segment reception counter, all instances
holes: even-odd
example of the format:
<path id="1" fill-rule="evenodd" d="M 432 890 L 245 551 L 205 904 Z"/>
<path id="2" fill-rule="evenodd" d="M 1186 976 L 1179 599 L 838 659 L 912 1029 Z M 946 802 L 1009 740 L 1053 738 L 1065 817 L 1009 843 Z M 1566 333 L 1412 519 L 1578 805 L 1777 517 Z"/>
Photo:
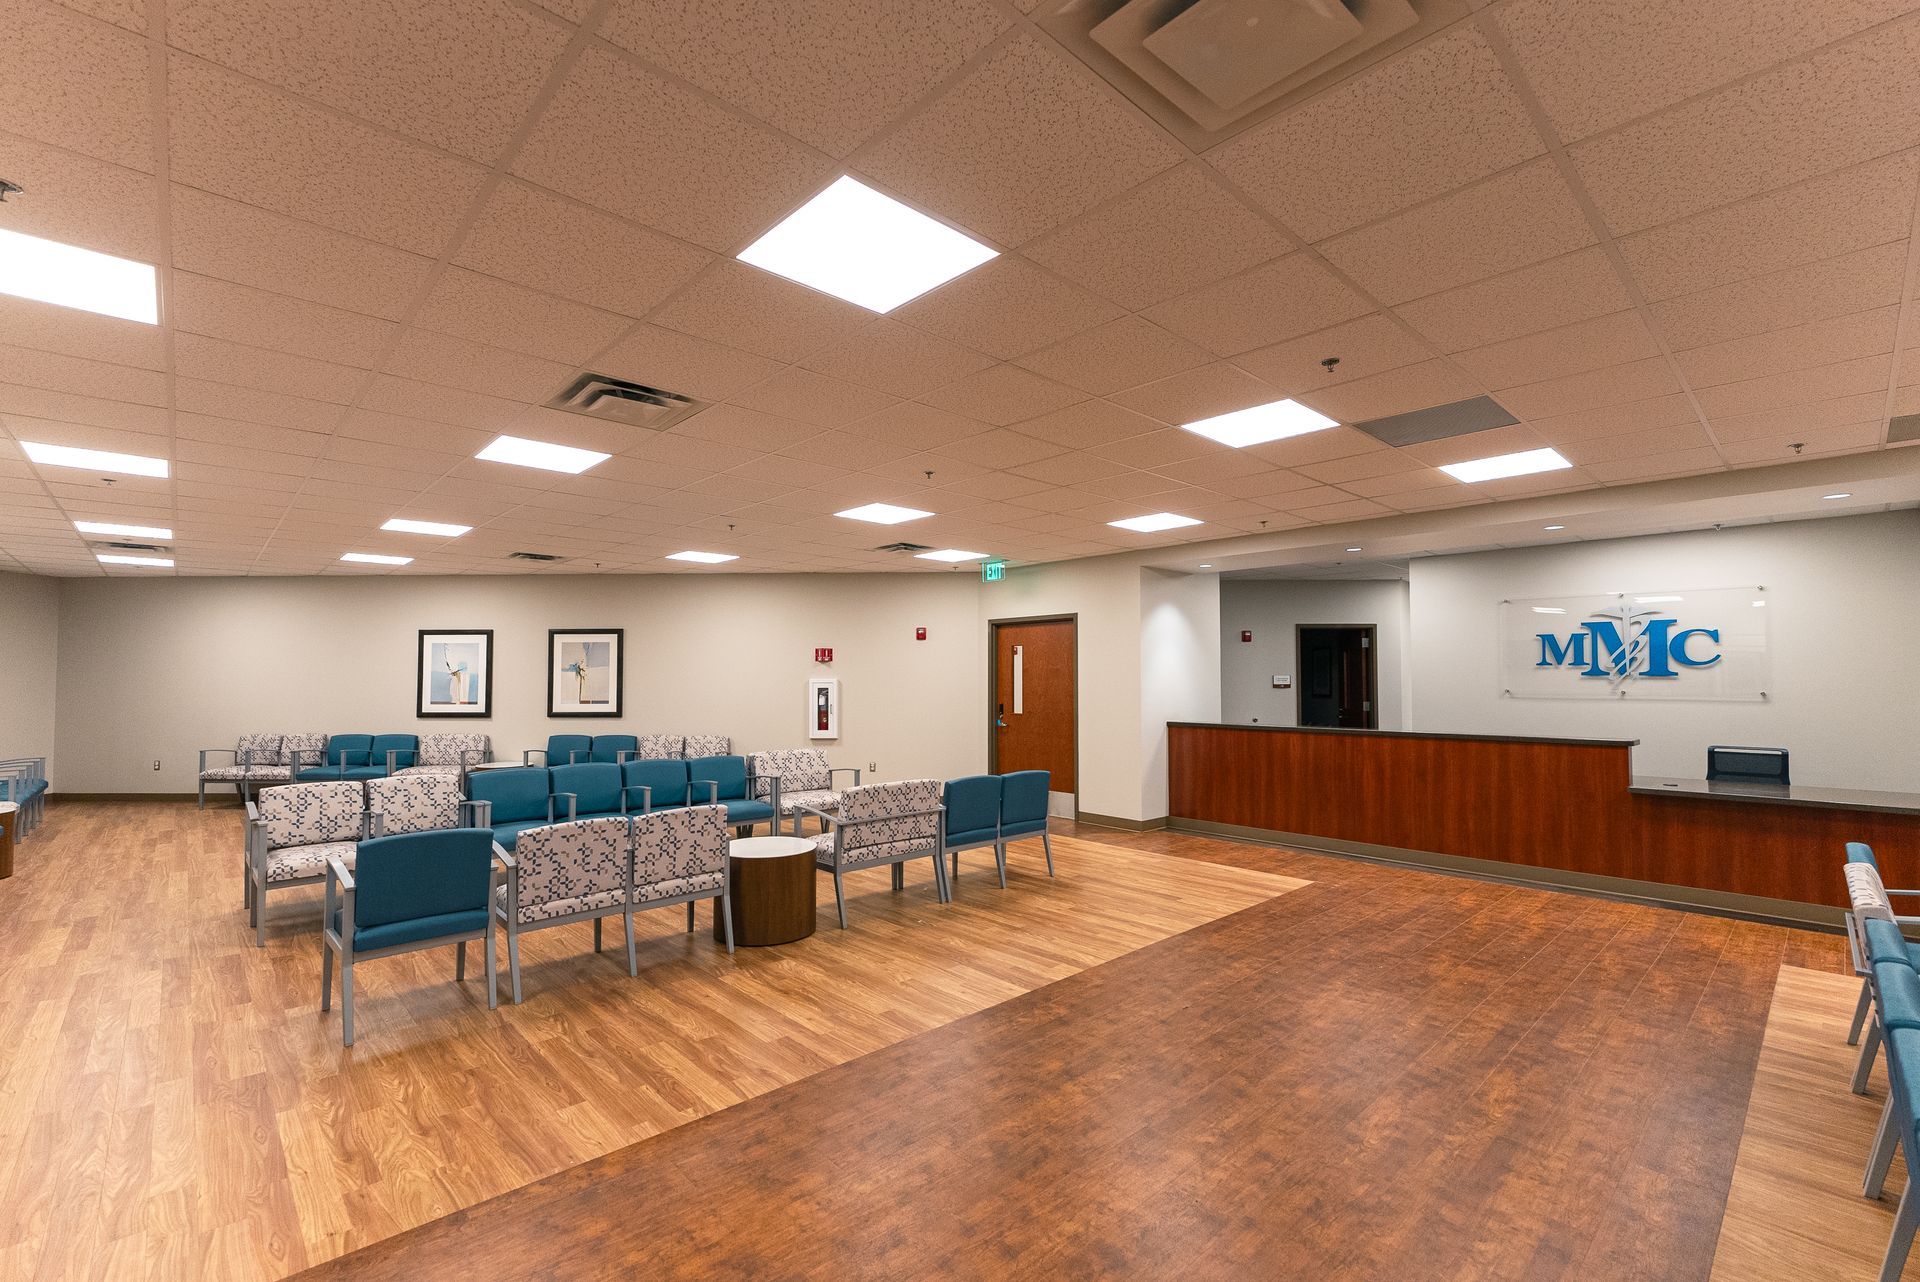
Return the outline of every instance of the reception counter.
<path id="1" fill-rule="evenodd" d="M 1259 837 L 1306 846 L 1789 920 L 1835 922 L 1844 903 L 1843 844 L 1854 839 L 1874 845 L 1893 885 L 1920 886 L 1920 796 L 1832 789 L 1765 789 L 1633 776 L 1633 741 L 1534 738 L 1181 723 L 1169 724 L 1170 822 L 1178 828 Z"/>

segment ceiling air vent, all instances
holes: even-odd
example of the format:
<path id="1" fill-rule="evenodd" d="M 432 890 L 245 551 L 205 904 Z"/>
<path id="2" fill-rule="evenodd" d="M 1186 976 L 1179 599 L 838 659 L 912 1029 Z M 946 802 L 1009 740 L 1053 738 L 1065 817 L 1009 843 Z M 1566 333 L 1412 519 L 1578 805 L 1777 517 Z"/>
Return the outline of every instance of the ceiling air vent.
<path id="1" fill-rule="evenodd" d="M 1470 14 L 1469 0 L 1052 0 L 1037 17 L 1040 25 L 1089 66 L 1196 151 L 1201 150 L 1332 85 L 1336 81 Z"/>
<path id="2" fill-rule="evenodd" d="M 922 545 L 915 543 L 902 541 L 879 546 L 873 550 L 880 552 L 916 554 L 932 550 L 929 545 Z"/>
<path id="3" fill-rule="evenodd" d="M 172 550 L 163 545 L 133 542 L 115 541 L 92 541 L 89 546 L 97 549 L 120 552 L 165 553 Z"/>
<path id="4" fill-rule="evenodd" d="M 1920 440 L 1920 413 L 1892 417 L 1889 422 L 1888 443 L 1896 443 Z"/>
<path id="5" fill-rule="evenodd" d="M 558 395 L 547 402 L 546 407 L 648 430 L 662 431 L 706 408 L 707 403 L 676 393 L 588 371 L 575 379 Z"/>
<path id="6" fill-rule="evenodd" d="M 568 558 L 553 554 L 548 554 L 526 551 L 516 551 L 508 554 L 506 559 L 545 563 L 561 562 Z"/>
<path id="7" fill-rule="evenodd" d="M 1412 411 L 1353 424 L 1355 428 L 1388 445 L 1399 447 L 1460 436 L 1481 431 L 1515 424 L 1518 420 L 1490 397 L 1482 396 L 1454 403 Z"/>

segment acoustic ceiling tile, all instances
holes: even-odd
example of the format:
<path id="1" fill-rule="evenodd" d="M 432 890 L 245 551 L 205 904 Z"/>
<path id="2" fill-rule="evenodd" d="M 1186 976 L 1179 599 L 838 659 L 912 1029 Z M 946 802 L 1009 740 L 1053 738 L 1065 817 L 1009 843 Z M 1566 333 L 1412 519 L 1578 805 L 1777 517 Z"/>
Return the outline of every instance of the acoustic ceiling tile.
<path id="1" fill-rule="evenodd" d="M 1154 381 L 1206 363 L 1212 358 L 1208 352 L 1138 316 L 1126 316 L 1085 332 L 1019 359 L 1019 365 L 1096 396 Z"/>
<path id="2" fill-rule="evenodd" d="M 635 328 L 594 360 L 594 369 L 603 373 L 707 401 L 719 401 L 748 389 L 784 368 L 780 362 L 656 325 L 644 324 Z"/>
<path id="3" fill-rule="evenodd" d="M 386 373 L 423 382 L 468 389 L 501 398 L 531 402 L 545 401 L 568 383 L 576 366 L 547 361 L 418 327 L 403 332 L 384 367 Z"/>
<path id="4" fill-rule="evenodd" d="M 1492 457 L 1539 448 L 1547 443 L 1527 424 L 1515 424 L 1459 436 L 1406 446 L 1403 451 L 1408 456 L 1435 467 L 1470 460 Z"/>
<path id="5" fill-rule="evenodd" d="M 11 384 L 0 384 L 0 412 L 16 435 L 23 439 L 38 439 L 56 443 L 75 443 L 32 433 L 57 430 L 40 426 L 37 420 L 53 423 L 101 427 L 129 433 L 163 437 L 170 427 L 165 409 L 141 404 Z M 153 453 L 153 440 L 146 441 L 146 453 Z"/>
<path id="6" fill-rule="evenodd" d="M 1443 351 L 1455 352 L 1531 334 L 1630 308 L 1632 300 L 1604 252 L 1596 246 L 1496 277 L 1399 306 L 1396 314 Z"/>
<path id="7" fill-rule="evenodd" d="M 1561 453 L 1577 466 L 1584 467 L 1597 463 L 1674 453 L 1683 450 L 1709 449 L 1714 444 L 1705 429 L 1697 421 L 1670 426 L 1663 426 L 1615 435 L 1597 436 L 1559 446 Z"/>
<path id="8" fill-rule="evenodd" d="M 423 419 L 498 434 L 513 429 L 524 408 L 517 403 L 468 391 L 383 374 L 377 376 L 361 399 L 359 408 L 402 417 Z"/>
<path id="9" fill-rule="evenodd" d="M 174 403 L 177 410 L 246 421 L 278 424 L 301 431 L 331 432 L 345 414 L 344 405 L 257 388 L 242 387 L 177 376 L 174 383 Z"/>
<path id="10" fill-rule="evenodd" d="M 1709 346 L 1827 318 L 1868 311 L 1899 301 L 1905 272 L 1906 244 L 1895 242 L 1861 250 L 1836 259 L 1793 268 L 1657 303 L 1649 310 L 1673 348 L 1683 350 Z"/>
<path id="11" fill-rule="evenodd" d="M 1724 470 L 1724 465 L 1716 451 L 1706 448 L 1693 448 L 1668 453 L 1594 462 L 1582 470 L 1605 485 L 1636 482 Z"/>
<path id="12" fill-rule="evenodd" d="M 735 396 L 732 403 L 824 427 L 836 426 L 846 420 L 869 416 L 887 408 L 896 401 L 886 393 L 794 365 Z"/>
<path id="13" fill-rule="evenodd" d="M 1059 455 L 1065 452 L 1058 445 L 1009 430 L 997 429 L 940 447 L 934 452 L 982 467 L 1006 469 Z"/>
<path id="14" fill-rule="evenodd" d="M 809 358 L 805 363 L 808 369 L 878 389 L 899 398 L 914 398 L 993 365 L 993 358 L 885 317 L 876 318 L 854 336 Z"/>
<path id="15" fill-rule="evenodd" d="M 872 449 L 876 443 L 903 449 L 909 452 L 930 449 L 978 434 L 982 424 L 977 420 L 917 402 L 901 402 L 866 418 L 849 420 L 840 426 L 842 433 L 861 442 L 860 450 Z"/>
<path id="16" fill-rule="evenodd" d="M 1703 413 L 1715 424 L 1722 418 L 1764 411 L 1775 407 L 1885 392 L 1891 377 L 1891 354 L 1862 357 L 1809 369 L 1791 370 L 1697 390 L 1696 396 Z"/>
<path id="17" fill-rule="evenodd" d="M 1729 465 L 1737 467 L 1786 463 L 1802 458 L 1861 451 L 1879 446 L 1884 436 L 1884 426 L 1879 418 L 1859 422 L 1805 430 L 1768 437 L 1751 438 L 1723 443 L 1721 450 Z"/>
<path id="18" fill-rule="evenodd" d="M 24 347 L 0 345 L 0 383 L 17 385 L 159 407 L 167 404 L 166 378 L 160 371 L 115 364 Z"/>
<path id="19" fill-rule="evenodd" d="M 1095 449 L 1109 443 L 1160 430 L 1163 426 L 1159 421 L 1104 400 L 1087 400 L 1060 410 L 1024 421 L 1019 428 L 1023 432 L 1073 449 Z"/>
<path id="20" fill-rule="evenodd" d="M 1011 468 L 1019 476 L 1050 485 L 1077 486 L 1130 471 L 1127 467 L 1090 450 L 1078 450 L 1073 452 L 1036 460 Z M 1028 424 L 1022 424 L 1022 431 L 1026 430 Z"/>
<path id="21" fill-rule="evenodd" d="M 0 295 L 0 343 L 121 365 L 158 370 L 166 367 L 164 331 L 155 326 L 9 296 Z"/>
<path id="22" fill-rule="evenodd" d="M 1010 360 L 1122 315 L 1121 309 L 1070 283 L 1046 273 L 1021 257 L 1005 254 L 899 308 L 890 317 L 956 343 Z"/>
<path id="23" fill-rule="evenodd" d="M 392 322 L 184 271 L 175 271 L 171 279 L 170 310 L 174 326 L 181 334 L 196 334 L 361 369 L 373 369 L 398 330 Z"/>
<path id="24" fill-rule="evenodd" d="M 1310 254 L 1300 253 L 1285 257 L 1155 306 L 1145 313 L 1148 319 L 1221 356 L 1231 356 L 1312 333 L 1374 310 L 1368 301 L 1333 275 Z"/>
<path id="25" fill-rule="evenodd" d="M 1455 354 L 1454 361 L 1485 386 L 1496 390 L 1584 373 L 1590 370 L 1642 360 L 1657 355 L 1660 348 L 1637 311 L 1627 310 Z"/>
<path id="26" fill-rule="evenodd" d="M 1328 429 L 1250 447 L 1248 452 L 1270 464 L 1303 469 L 1337 460 L 1392 458 L 1405 458 L 1375 438 L 1350 426 L 1339 426 Z"/>
<path id="27" fill-rule="evenodd" d="M 1349 425 L 1421 409 L 1451 404 L 1483 394 L 1481 388 L 1449 361 L 1437 359 L 1406 366 L 1321 390 L 1302 393 L 1302 402 L 1326 415 Z"/>
<path id="28" fill-rule="evenodd" d="M 714 263 L 650 318 L 655 324 L 791 364 L 854 337 L 872 318 L 871 312 L 731 259 Z"/>
<path id="29" fill-rule="evenodd" d="M 417 315 L 418 325 L 485 344 L 576 367 L 620 337 L 632 326 L 625 318 L 501 280 L 457 268 L 449 268 L 438 278 Z M 546 395 L 559 392 L 557 383 Z"/>
<path id="30" fill-rule="evenodd" d="M 1086 398 L 1080 393 L 1013 365 L 1002 363 L 961 379 L 921 398 L 924 403 L 982 422 L 1003 426 L 1061 409 Z"/>
<path id="31" fill-rule="evenodd" d="M 175 334 L 175 372 L 180 378 L 210 381 L 261 391 L 290 394 L 307 400 L 343 404 L 351 403 L 368 379 L 366 370 L 183 331 Z"/>
<path id="32" fill-rule="evenodd" d="M 1640 402 L 1679 392 L 1681 387 L 1672 367 L 1663 355 L 1500 391 L 1496 399 L 1516 417 L 1530 421 L 1602 407 Z"/>
<path id="33" fill-rule="evenodd" d="M 1613 405 L 1533 420 L 1530 425 L 1546 439 L 1554 443 L 1587 439 L 1593 437 L 1697 422 L 1699 417 L 1690 398 L 1681 393 L 1634 403 Z"/>
<path id="34" fill-rule="evenodd" d="M 5 229 L 148 263 L 158 261 L 157 221 L 154 216 L 156 181 L 148 174 L 16 136 L 7 137 L 6 178 L 25 189 L 32 197 L 8 202 Z"/>
<path id="35" fill-rule="evenodd" d="M 1832 400 L 1803 402 L 1796 405 L 1777 406 L 1747 413 L 1723 415 L 1709 420 L 1714 435 L 1723 443 L 1780 436 L 1803 439 L 1806 433 L 1882 418 L 1886 407 L 1885 389 L 1875 392 L 1845 396 Z"/>
<path id="36" fill-rule="evenodd" d="M 1205 456 L 1229 453 L 1229 449 L 1196 434 L 1175 428 L 1164 428 L 1158 431 L 1102 447 L 1101 456 L 1130 467 L 1156 470 L 1170 464 Z"/>
<path id="37" fill-rule="evenodd" d="M 1108 398 L 1117 404 L 1169 424 L 1180 425 L 1281 399 L 1275 389 L 1236 366 L 1226 362 L 1216 362 L 1133 388 Z"/>
<path id="38" fill-rule="evenodd" d="M 1305 336 L 1234 356 L 1233 362 L 1288 396 L 1310 396 L 1316 391 L 1430 359 L 1436 354 L 1429 345 L 1387 313 L 1373 313 Z M 1331 356 L 1338 362 L 1330 368 L 1321 363 Z"/>
<path id="39" fill-rule="evenodd" d="M 155 162 L 148 43 L 144 38 L 50 4 L 10 5 L 6 23 L 0 25 L 0 62 L 8 71 L 0 80 L 0 116 L 8 131 L 132 169 L 151 172 Z"/>
<path id="40" fill-rule="evenodd" d="M 1900 307 L 1888 306 L 1679 352 L 1676 360 L 1692 388 L 1701 389 L 1764 376 L 1892 352 Z"/>

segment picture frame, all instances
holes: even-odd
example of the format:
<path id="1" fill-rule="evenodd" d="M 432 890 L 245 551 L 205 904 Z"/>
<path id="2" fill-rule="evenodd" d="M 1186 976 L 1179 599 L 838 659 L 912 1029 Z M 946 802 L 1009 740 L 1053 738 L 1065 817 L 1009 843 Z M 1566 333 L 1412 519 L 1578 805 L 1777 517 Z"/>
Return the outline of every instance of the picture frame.
<path id="1" fill-rule="evenodd" d="M 604 629 L 549 629 L 547 676 L 547 714 L 549 718 L 618 718 L 624 715 L 624 628 Z"/>
<path id="2" fill-rule="evenodd" d="M 489 629 L 443 630 L 419 629 L 417 650 L 416 713 L 417 718 L 488 719 L 492 716 L 493 672 L 493 631 Z"/>
<path id="3" fill-rule="evenodd" d="M 811 678 L 808 684 L 808 704 L 809 736 L 810 740 L 837 740 L 840 736 L 840 691 L 838 678 Z"/>

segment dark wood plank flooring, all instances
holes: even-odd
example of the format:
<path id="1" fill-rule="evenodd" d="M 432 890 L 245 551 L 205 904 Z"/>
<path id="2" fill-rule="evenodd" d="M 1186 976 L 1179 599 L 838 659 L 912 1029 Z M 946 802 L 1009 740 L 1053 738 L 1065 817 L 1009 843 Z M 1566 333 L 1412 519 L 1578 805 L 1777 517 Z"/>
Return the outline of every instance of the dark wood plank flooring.
<path id="1" fill-rule="evenodd" d="M 367 1281 L 464 1277 L 1001 1278 L 1663 1279 L 1708 1278 L 1772 991 L 1782 962 L 1834 971 L 1844 965 L 1838 937 L 1173 834 L 1100 834 L 1099 840 L 1310 878 L 1313 884 L 369 1247 L 302 1276 Z"/>

